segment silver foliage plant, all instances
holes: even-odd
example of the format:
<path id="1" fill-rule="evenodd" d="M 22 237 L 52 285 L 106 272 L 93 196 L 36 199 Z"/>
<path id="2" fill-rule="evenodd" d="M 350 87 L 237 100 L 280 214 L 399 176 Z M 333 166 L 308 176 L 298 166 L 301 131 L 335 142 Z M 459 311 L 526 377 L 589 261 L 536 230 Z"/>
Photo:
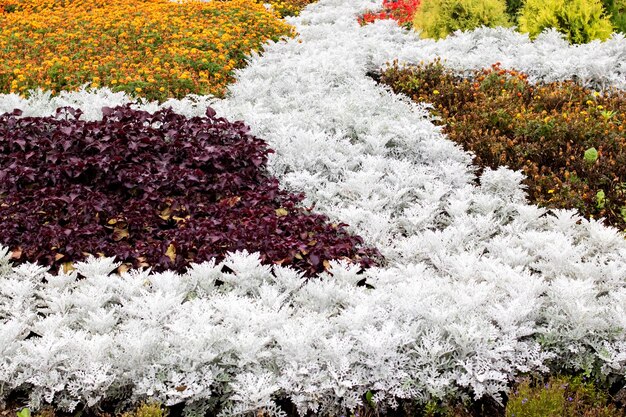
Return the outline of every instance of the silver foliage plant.
<path id="1" fill-rule="evenodd" d="M 439 57 L 449 67 L 463 72 L 486 67 L 497 62 L 504 68 L 519 70 L 528 74 L 531 82 L 553 82 L 573 79 L 586 87 L 602 90 L 613 88 L 626 89 L 626 39 L 623 33 L 614 33 L 610 39 L 604 42 L 598 40 L 583 45 L 570 45 L 559 32 L 553 29 L 547 30 L 532 41 L 524 34 L 518 32 L 513 28 L 482 28 L 465 32 L 459 31 L 445 39 L 438 41 L 417 39 L 418 35 L 414 33 L 404 37 L 401 43 L 384 40 L 378 44 L 380 51 L 372 63 L 380 66 L 395 59 L 402 63 L 415 63 L 431 61 Z M 401 31 L 396 26 L 381 22 L 366 28 L 378 37 L 384 37 L 386 33 Z"/>
<path id="2" fill-rule="evenodd" d="M 460 68 L 491 64 L 504 51 L 522 50 L 513 66 L 552 57 L 541 49 L 567 50 L 567 45 L 524 41 L 523 37 L 496 28 L 454 35 L 485 54 L 479 59 L 450 39 L 439 42 L 417 41 L 414 35 L 383 21 L 360 28 L 354 16 L 378 2 L 366 0 L 321 0 L 293 19 L 301 38 L 267 45 L 263 56 L 253 56 L 224 100 L 195 96 L 163 103 L 186 115 L 202 115 L 209 104 L 229 119 L 243 119 L 276 151 L 269 166 L 287 188 L 306 192 L 308 201 L 334 220 L 345 222 L 386 256 L 387 265 L 358 274 L 354 266 L 335 262 L 329 272 L 305 284 L 295 270 L 260 265 L 255 254 L 234 253 L 223 264 L 204 263 L 183 275 L 134 271 L 118 276 L 112 259 L 91 259 L 78 265 L 77 273 L 52 275 L 34 264 L 11 268 L 6 253 L 0 263 L 0 396 L 27 386 L 33 408 L 52 401 L 70 411 L 80 402 L 91 406 L 108 397 L 135 401 L 150 397 L 168 404 L 187 402 L 190 415 L 214 407 L 219 398 L 223 415 L 245 415 L 261 409 L 280 416 L 275 400 L 288 397 L 302 412 L 332 413 L 357 407 L 368 390 L 381 407 L 395 406 L 398 400 L 489 395 L 498 399 L 515 375 L 554 368 L 593 372 L 611 377 L 626 375 L 626 242 L 619 232 L 565 210 L 549 212 L 526 203 L 519 173 L 504 168 L 485 172 L 477 185 L 470 156 L 448 140 L 431 121 L 427 105 L 417 105 L 376 84 L 367 73 L 396 56 L 415 59 L 440 51 Z M 79 106 L 88 118 L 101 118 L 100 108 L 130 101 L 125 95 L 104 90 L 64 93 L 54 98 L 41 92 L 26 100 L 13 95 L 0 96 L 0 112 L 21 108 L 27 116 L 52 114 L 58 106 Z M 594 72 L 600 56 L 610 63 L 626 41 L 616 36 L 608 43 L 568 50 L 567 54 L 594 54 L 588 68 L 573 60 L 539 66 L 536 78 L 595 77 L 593 81 L 622 87 L 624 78 L 619 61 Z M 138 102 L 135 106 L 156 111 L 158 104 Z M 375 289 L 355 286 L 364 277 Z M 221 273 L 224 264 L 234 273 Z"/>
<path id="3" fill-rule="evenodd" d="M 599 354 L 608 372 L 624 372 L 623 344 L 611 342 L 617 324 L 625 318 L 626 291 L 622 288 L 598 298 L 595 283 L 563 277 L 551 283 L 520 268 L 509 267 L 493 262 L 480 273 L 468 273 L 475 258 L 459 259 L 456 267 L 468 271 L 443 277 L 421 263 L 365 272 L 365 277 L 377 287 L 373 290 L 354 285 L 363 277 L 354 266 L 334 261 L 330 271 L 302 286 L 302 276 L 288 268 L 262 266 L 256 254 L 234 253 L 222 264 L 207 263 L 193 266 L 186 274 L 137 272 L 111 276 L 116 265 L 112 259 L 89 259 L 70 274 L 51 275 L 43 268 L 31 265 L 8 268 L 9 256 L 5 253 L 0 263 L 5 270 L 0 279 L 1 357 L 0 377 L 4 393 L 27 387 L 33 408 L 52 401 L 70 411 L 80 402 L 93 406 L 105 398 L 126 394 L 131 402 L 149 398 L 172 404 L 183 401 L 210 407 L 210 398 L 225 398 L 225 415 L 246 414 L 259 410 L 277 411 L 275 399 L 289 397 L 303 414 L 308 410 L 328 414 L 360 405 L 363 393 L 372 390 L 379 405 L 392 407 L 399 398 L 423 400 L 467 394 L 499 396 L 516 373 L 547 370 L 546 364 L 569 355 L 584 361 Z M 550 346 L 544 349 L 532 335 L 550 339 Z M 224 264 L 235 272 L 221 273 Z M 216 288 L 216 279 L 225 283 Z"/>

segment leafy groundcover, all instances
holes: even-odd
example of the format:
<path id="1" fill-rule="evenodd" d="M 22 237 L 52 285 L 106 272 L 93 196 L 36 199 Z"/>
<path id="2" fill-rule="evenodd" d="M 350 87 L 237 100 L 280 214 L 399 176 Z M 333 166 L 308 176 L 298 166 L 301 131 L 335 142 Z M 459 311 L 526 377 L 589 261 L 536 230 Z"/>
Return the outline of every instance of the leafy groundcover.
<path id="1" fill-rule="evenodd" d="M 530 200 L 542 206 L 552 208 L 575 208 L 588 218 L 603 218 L 606 224 L 626 230 L 626 161 L 624 127 L 626 123 L 626 96 L 619 89 L 601 94 L 572 82 L 530 84 L 526 74 L 511 70 L 506 70 L 495 64 L 492 68 L 473 72 L 467 77 L 461 77 L 438 61 L 420 66 L 405 66 L 393 65 L 383 72 L 382 80 L 397 92 L 406 94 L 415 100 L 433 103 L 437 115 L 442 118 L 448 137 L 474 153 L 476 165 L 494 169 L 502 165 L 525 172 L 526 177 L 524 181 Z"/>
<path id="2" fill-rule="evenodd" d="M 37 262 L 68 270 L 72 263 L 88 256 L 115 256 L 124 263 L 120 268 L 143 267 L 183 270 L 192 262 L 223 258 L 226 252 L 245 249 L 259 253 L 263 262 L 295 266 L 311 274 L 322 271 L 331 259 L 345 258 L 370 266 L 378 253 L 374 249 L 361 247 L 362 238 L 348 234 L 343 224 L 330 224 L 326 218 L 298 205 L 304 196 L 280 191 L 278 180 L 268 175 L 265 168 L 269 151 L 264 142 L 248 133 L 248 127 L 240 122 L 230 123 L 209 109 L 206 117 L 187 118 L 166 109 L 153 114 L 125 107 L 105 108 L 103 120 L 95 122 L 81 121 L 81 111 L 68 108 L 60 109 L 55 117 L 21 118 L 19 110 L 0 116 L 0 242 L 10 247 L 17 262 Z"/>

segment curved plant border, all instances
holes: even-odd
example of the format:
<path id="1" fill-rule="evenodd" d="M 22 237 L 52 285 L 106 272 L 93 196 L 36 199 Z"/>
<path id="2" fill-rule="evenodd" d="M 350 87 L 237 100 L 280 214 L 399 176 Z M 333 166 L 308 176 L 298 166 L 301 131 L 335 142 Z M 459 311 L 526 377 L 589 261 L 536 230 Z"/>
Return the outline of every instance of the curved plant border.
<path id="1" fill-rule="evenodd" d="M 275 398 L 289 398 L 300 410 L 332 414 L 342 407 L 355 408 L 369 390 L 380 407 L 394 406 L 399 398 L 418 400 L 466 395 L 498 397 L 516 375 L 551 368 L 581 370 L 617 379 L 626 375 L 626 283 L 626 241 L 615 230 L 582 219 L 570 211 L 548 212 L 526 204 L 520 174 L 504 169 L 484 172 L 477 187 L 468 155 L 455 146 L 429 121 L 427 106 L 417 106 L 379 86 L 366 74 L 391 58 L 389 54 L 415 42 L 415 36 L 382 21 L 360 28 L 354 17 L 374 5 L 368 0 L 320 0 L 294 20 L 301 38 L 266 47 L 263 57 L 253 56 L 224 101 L 195 97 L 163 104 L 187 115 L 202 114 L 210 102 L 229 119 L 242 118 L 277 151 L 270 163 L 273 172 L 292 190 L 302 191 L 329 217 L 349 223 L 370 244 L 377 245 L 392 265 L 364 273 L 375 289 L 355 288 L 356 272 L 344 265 L 334 265 L 333 278 L 296 287 L 292 271 L 277 267 L 272 274 L 257 265 L 254 257 L 238 254 L 227 260 L 234 274 L 220 275 L 210 263 L 185 276 L 134 274 L 111 281 L 105 265 L 94 261 L 79 268 L 85 280 L 62 276 L 41 283 L 42 272 L 26 266 L 12 270 L 4 264 L 1 303 L 3 316 L 0 377 L 9 390 L 21 381 L 32 385 L 32 402 L 54 400 L 71 409 L 77 400 L 92 404 L 131 385 L 134 400 L 152 396 L 169 403 L 187 401 L 191 407 L 211 408 L 216 397 L 230 391 L 221 407 L 226 415 L 261 409 L 277 413 Z M 60 105 L 78 105 L 89 117 L 100 118 L 99 108 L 129 101 L 125 96 L 102 91 L 68 94 L 52 99 L 43 95 L 26 100 L 3 96 L 0 107 L 20 107 L 28 114 L 48 114 Z M 614 57 L 613 45 L 623 45 L 621 38 L 606 47 L 586 50 L 599 56 Z M 91 369 L 66 360 L 70 353 L 95 363 Z M 623 82 L 619 65 L 608 65 L 616 86 Z M 57 313 L 68 299 L 77 300 L 68 316 Z M 26 339 L 23 332 L 35 328 L 45 337 Z M 42 300 L 48 314 L 37 316 L 35 300 Z M 220 291 L 211 289 L 214 279 L 231 283 Z M 566 66 L 584 79 L 583 66 Z M 544 64 L 544 77 L 559 76 Z M 223 345 L 215 345 L 217 335 L 228 335 Z M 140 107 L 153 111 L 158 105 L 142 103 Z M 105 294 L 95 301 L 85 294 Z"/>

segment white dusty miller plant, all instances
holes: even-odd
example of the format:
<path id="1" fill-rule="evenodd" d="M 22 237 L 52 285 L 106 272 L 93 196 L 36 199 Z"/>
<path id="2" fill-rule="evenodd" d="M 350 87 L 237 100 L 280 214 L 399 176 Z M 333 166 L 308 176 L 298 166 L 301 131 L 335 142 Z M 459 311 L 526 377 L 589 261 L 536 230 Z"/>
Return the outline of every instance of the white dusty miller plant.
<path id="1" fill-rule="evenodd" d="M 302 276 L 290 268 L 261 266 L 258 257 L 244 252 L 231 254 L 222 264 L 207 263 L 193 266 L 186 274 L 137 272 L 110 275 L 116 264 L 110 259 L 89 259 L 70 274 L 49 275 L 44 268 L 28 265 L 7 270 L 0 278 L 1 361 L 0 376 L 4 393 L 27 387 L 33 408 L 52 401 L 69 411 L 79 403 L 93 405 L 126 389 L 134 402 L 148 397 L 167 403 L 209 404 L 211 397 L 224 397 L 224 414 L 244 414 L 259 410 L 279 412 L 274 400 L 289 397 L 302 413 L 310 410 L 324 414 L 358 406 L 366 391 L 375 391 L 377 404 L 393 406 L 398 399 L 409 398 L 423 401 L 471 392 L 476 396 L 491 395 L 498 399 L 512 377 L 521 372 L 544 371 L 554 360 L 565 366 L 600 365 L 606 373 L 624 373 L 624 344 L 618 332 L 626 316 L 626 289 L 607 278 L 595 282 L 562 276 L 550 282 L 519 267 L 507 266 L 492 260 L 483 262 L 480 272 L 472 271 L 473 257 L 457 257 L 457 269 L 466 271 L 443 276 L 424 264 L 416 263 L 358 274 L 359 268 L 334 261 L 330 271 L 302 286 Z M 372 290 L 355 284 L 364 277 L 375 286 Z M 5 254 L 0 264 L 5 268 L 9 261 Z M 234 273 L 221 272 L 226 264 Z"/>
<path id="2" fill-rule="evenodd" d="M 261 409 L 280 416 L 275 400 L 288 397 L 300 410 L 328 414 L 360 405 L 365 392 L 372 391 L 379 406 L 395 406 L 400 399 L 424 401 L 434 398 L 487 395 L 498 399 L 515 375 L 557 367 L 612 376 L 626 376 L 626 242 L 619 232 L 565 210 L 549 212 L 526 203 L 519 173 L 503 168 L 483 173 L 477 186 L 470 156 L 448 140 L 431 121 L 427 105 L 417 105 L 376 84 L 367 74 L 393 58 L 411 62 L 440 56 L 461 71 L 497 62 L 529 72 L 535 81 L 576 78 L 587 85 L 625 87 L 626 42 L 620 35 L 603 44 L 569 47 L 549 32 L 533 43 L 506 29 L 482 29 L 439 41 L 419 41 L 416 36 L 385 21 L 360 28 L 354 16 L 379 2 L 366 0 L 320 0 L 294 19 L 300 39 L 267 45 L 262 56 L 253 56 L 224 100 L 195 96 L 163 103 L 184 115 L 202 115 L 209 104 L 229 119 L 243 119 L 276 151 L 269 164 L 286 188 L 306 192 L 308 202 L 335 221 L 345 222 L 385 255 L 388 265 L 361 273 L 352 266 L 333 262 L 331 271 L 305 283 L 300 275 L 289 268 L 261 266 L 255 254 L 235 253 L 221 264 L 197 264 L 185 274 L 138 272 L 112 275 L 115 265 L 111 259 L 90 259 L 70 274 L 51 275 L 33 264 L 12 268 L 5 253 L 0 265 L 0 396 L 26 387 L 33 408 L 51 401 L 70 411 L 80 403 L 92 406 L 105 398 L 154 399 L 170 404 L 187 402 L 191 415 L 218 405 L 224 415 L 245 415 Z M 101 107 L 130 102 L 129 97 L 105 89 L 52 96 L 40 92 L 25 100 L 14 95 L 0 96 L 0 112 L 21 108 L 26 116 L 51 115 L 58 106 L 79 106 L 91 120 L 101 117 Z M 159 104 L 139 102 L 135 106 L 155 111 Z M 364 277 L 374 289 L 355 285 Z M 234 273 L 222 273 L 224 264 Z"/>

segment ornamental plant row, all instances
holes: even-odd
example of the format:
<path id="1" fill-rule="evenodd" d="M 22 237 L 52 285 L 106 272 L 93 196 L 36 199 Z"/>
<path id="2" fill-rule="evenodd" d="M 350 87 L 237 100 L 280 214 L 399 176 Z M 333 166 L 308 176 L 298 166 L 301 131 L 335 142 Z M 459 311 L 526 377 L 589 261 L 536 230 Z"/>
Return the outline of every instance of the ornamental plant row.
<path id="1" fill-rule="evenodd" d="M 625 314 L 626 290 L 608 282 L 603 286 L 611 293 L 599 298 L 593 285 L 563 276 L 549 283 L 540 276 L 494 262 L 481 275 L 456 273 L 454 278 L 443 278 L 423 264 L 383 270 L 370 269 L 361 275 L 359 267 L 333 261 L 328 272 L 302 286 L 302 275 L 290 268 L 262 266 L 258 256 L 245 253 L 230 254 L 221 265 L 211 262 L 192 266 L 186 274 L 137 272 L 109 275 L 119 264 L 104 258 L 77 264 L 77 270 L 67 274 L 50 274 L 30 263 L 11 269 L 8 252 L 3 251 L 0 263 L 0 345 L 2 398 L 12 391 L 27 395 L 32 409 L 50 402 L 64 410 L 96 406 L 107 400 L 138 402 L 149 400 L 171 405 L 185 402 L 188 414 L 201 415 L 207 412 L 227 416 L 255 413 L 284 416 L 276 402 L 290 400 L 301 414 L 332 415 L 362 405 L 367 391 L 381 413 L 406 400 L 419 403 L 464 395 L 501 397 L 512 378 L 521 373 L 545 371 L 551 367 L 589 367 L 589 371 L 598 375 L 623 372 L 625 343 L 612 340 Z M 568 219 L 558 218 L 545 226 L 568 223 Z M 356 284 L 364 277 L 375 289 Z M 598 353 L 603 360 L 588 362 Z M 577 314 L 582 303 L 586 314 Z"/>
<path id="2" fill-rule="evenodd" d="M 103 108 L 103 120 L 89 122 L 81 120 L 81 111 L 69 108 L 59 109 L 55 117 L 21 118 L 20 110 L 0 116 L 0 242 L 12 250 L 14 260 L 66 268 L 90 255 L 115 256 L 127 268 L 150 267 L 156 270 L 183 270 L 191 263 L 223 258 L 227 252 L 245 249 L 259 253 L 264 262 L 292 265 L 311 274 L 322 271 L 328 260 L 346 257 L 369 267 L 376 250 L 359 247 L 363 239 L 347 234 L 344 224 L 328 224 L 326 217 L 314 214 L 299 204 L 303 196 L 282 191 L 277 180 L 266 173 L 265 166 L 269 151 L 263 141 L 250 135 L 246 125 L 215 117 L 215 112 L 209 108 L 205 117 L 186 118 L 169 110 L 162 110 L 152 114 L 126 107 Z"/>
<path id="3" fill-rule="evenodd" d="M 475 154 L 474 163 L 480 167 L 508 166 L 523 171 L 526 177 L 524 181 L 530 200 L 544 207 L 561 208 L 575 208 L 587 217 L 604 219 L 604 223 L 626 230 L 626 185 L 624 132 L 626 121 L 626 97 L 622 91 L 609 91 L 603 94 L 583 88 L 571 81 L 532 86 L 527 82 L 525 74 L 504 70 L 495 65 L 489 69 L 474 72 L 467 77 L 461 77 L 436 62 L 420 66 L 401 67 L 393 64 L 382 73 L 381 81 L 414 100 L 431 102 L 449 138 Z"/>
<path id="4" fill-rule="evenodd" d="M 622 33 L 615 33 L 605 42 L 596 41 L 580 45 L 570 45 L 557 30 L 547 30 L 531 42 L 527 34 L 521 34 L 510 28 L 479 28 L 471 31 L 459 32 L 438 41 L 422 39 L 416 34 L 404 31 L 389 22 L 381 21 L 363 28 L 370 36 L 369 43 L 376 39 L 377 44 L 369 46 L 377 51 L 371 58 L 370 63 L 372 72 L 395 60 L 402 64 L 416 64 L 433 61 L 438 58 L 449 68 L 462 72 L 487 68 L 499 61 L 503 69 L 515 70 L 528 74 L 530 83 L 573 80 L 585 87 L 601 90 L 613 88 L 626 89 L 626 39 Z"/>

